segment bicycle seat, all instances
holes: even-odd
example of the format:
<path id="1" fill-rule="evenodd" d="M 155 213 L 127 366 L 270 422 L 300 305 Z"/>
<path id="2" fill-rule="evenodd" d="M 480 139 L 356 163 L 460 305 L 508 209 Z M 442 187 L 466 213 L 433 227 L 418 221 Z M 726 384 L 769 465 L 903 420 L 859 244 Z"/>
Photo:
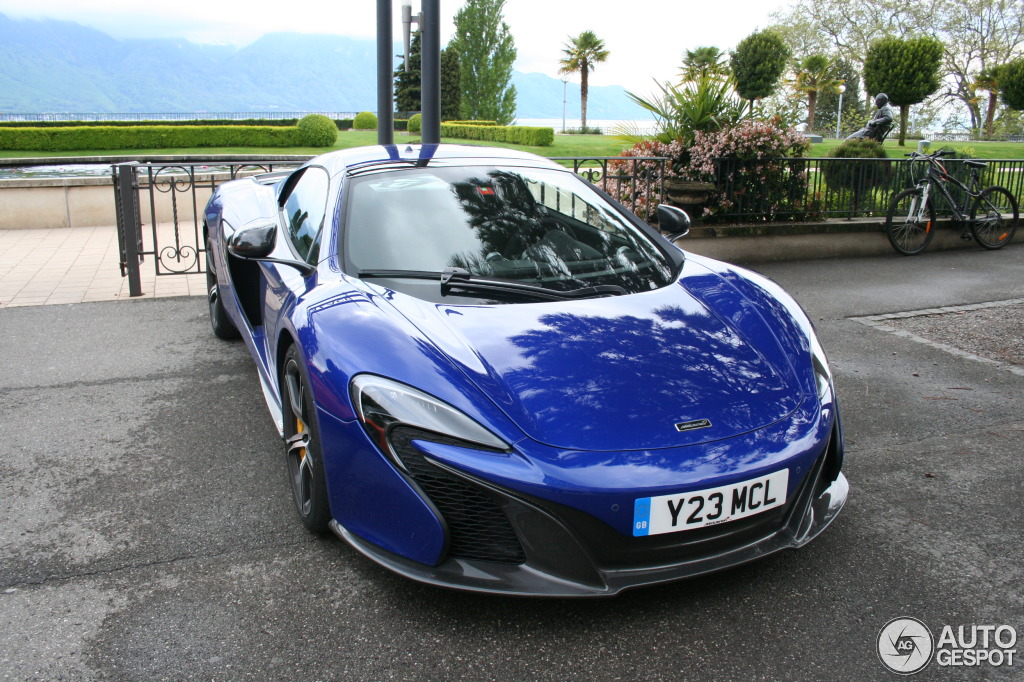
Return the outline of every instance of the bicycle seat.
<path id="1" fill-rule="evenodd" d="M 976 168 L 986 168 L 988 163 L 984 161 L 974 160 L 964 160 L 965 165 Z"/>

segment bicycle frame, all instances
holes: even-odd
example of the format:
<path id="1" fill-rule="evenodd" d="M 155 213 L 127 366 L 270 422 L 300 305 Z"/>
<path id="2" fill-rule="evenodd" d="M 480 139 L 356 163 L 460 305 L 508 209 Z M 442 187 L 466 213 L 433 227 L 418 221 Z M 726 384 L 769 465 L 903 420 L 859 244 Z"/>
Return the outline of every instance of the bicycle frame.
<path id="1" fill-rule="evenodd" d="M 950 174 L 936 157 L 929 155 L 922 155 L 917 158 L 923 158 L 928 164 L 927 174 L 917 182 L 917 186 L 922 190 L 922 200 L 918 208 L 918 219 L 923 218 L 923 213 L 929 201 L 931 186 L 937 186 L 941 195 L 952 212 L 956 221 L 962 224 L 966 224 L 969 218 L 971 202 L 980 194 L 980 170 L 975 167 L 970 167 L 969 187 Z M 950 181 L 965 194 L 964 202 L 962 208 L 953 198 L 947 186 Z"/>

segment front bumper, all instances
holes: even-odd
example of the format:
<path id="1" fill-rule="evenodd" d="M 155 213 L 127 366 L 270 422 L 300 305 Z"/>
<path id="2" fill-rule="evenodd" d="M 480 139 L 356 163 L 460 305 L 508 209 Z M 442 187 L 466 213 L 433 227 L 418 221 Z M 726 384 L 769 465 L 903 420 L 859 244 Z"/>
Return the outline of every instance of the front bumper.
<path id="1" fill-rule="evenodd" d="M 847 499 L 849 484 L 840 470 L 842 458 L 842 435 L 836 423 L 828 445 L 786 506 L 745 519 L 693 531 L 642 538 L 626 537 L 589 514 L 545 500 L 506 490 L 424 457 L 421 464 L 435 469 L 437 476 L 452 486 L 463 485 L 473 489 L 473 494 L 488 498 L 505 516 L 522 552 L 519 556 L 505 544 L 499 550 L 498 561 L 450 555 L 435 567 L 412 561 L 381 548 L 332 521 L 332 530 L 365 556 L 399 574 L 424 583 L 483 593 L 554 597 L 611 596 L 623 590 L 700 575 L 752 561 L 785 549 L 802 547 L 822 532 L 836 517 Z"/>

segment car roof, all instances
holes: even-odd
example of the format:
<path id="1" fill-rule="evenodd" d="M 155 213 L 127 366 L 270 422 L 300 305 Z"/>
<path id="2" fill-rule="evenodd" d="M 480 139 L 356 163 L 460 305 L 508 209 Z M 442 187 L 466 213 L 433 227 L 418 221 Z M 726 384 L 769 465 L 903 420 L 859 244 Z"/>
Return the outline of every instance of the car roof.
<path id="1" fill-rule="evenodd" d="M 404 165 L 418 163 L 424 165 L 434 161 L 442 162 L 446 165 L 457 165 L 461 162 L 470 165 L 492 164 L 497 165 L 524 165 L 557 168 L 563 168 L 547 158 L 518 150 L 471 145 L 435 144 L 393 144 L 358 147 L 328 153 L 310 160 L 308 164 L 325 166 L 332 174 L 341 171 L 353 171 L 396 164 Z"/>

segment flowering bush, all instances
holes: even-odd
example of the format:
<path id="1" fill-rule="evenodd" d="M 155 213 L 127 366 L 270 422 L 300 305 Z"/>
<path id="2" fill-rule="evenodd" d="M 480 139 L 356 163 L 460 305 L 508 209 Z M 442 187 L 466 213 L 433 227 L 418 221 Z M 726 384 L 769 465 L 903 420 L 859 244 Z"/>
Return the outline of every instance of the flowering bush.
<path id="1" fill-rule="evenodd" d="M 653 160 L 615 161 L 609 165 L 607 188 L 610 193 L 644 219 L 652 218 L 665 180 L 701 181 L 715 183 L 717 191 L 703 207 L 703 219 L 710 219 L 743 213 L 744 219 L 765 220 L 806 218 L 813 214 L 812 207 L 804 206 L 807 178 L 804 162 L 781 160 L 787 157 L 801 158 L 811 146 L 806 137 L 793 129 L 782 128 L 776 119 L 768 121 L 748 120 L 715 132 L 696 132 L 692 146 L 687 148 L 681 138 L 668 143 L 655 139 L 642 141 L 622 153 L 623 157 L 667 157 L 668 163 Z"/>
<path id="2" fill-rule="evenodd" d="M 756 220 L 795 219 L 808 217 L 814 211 L 805 204 L 807 177 L 804 163 L 782 160 L 787 157 L 801 158 L 811 145 L 797 130 L 782 128 L 775 119 L 768 121 L 748 120 L 717 132 L 696 134 L 694 144 L 689 150 L 690 163 L 687 173 L 689 177 L 716 183 L 717 192 L 704 207 L 704 219 L 717 215 L 742 214 L 745 219 Z"/>
<path id="3" fill-rule="evenodd" d="M 716 174 L 715 159 L 755 160 L 772 159 L 783 157 L 801 157 L 811 147 L 807 138 L 793 129 L 782 129 L 775 120 L 769 121 L 748 120 L 717 132 L 696 134 L 694 143 L 690 150 L 691 160 L 691 172 L 710 180 L 715 179 Z"/>

